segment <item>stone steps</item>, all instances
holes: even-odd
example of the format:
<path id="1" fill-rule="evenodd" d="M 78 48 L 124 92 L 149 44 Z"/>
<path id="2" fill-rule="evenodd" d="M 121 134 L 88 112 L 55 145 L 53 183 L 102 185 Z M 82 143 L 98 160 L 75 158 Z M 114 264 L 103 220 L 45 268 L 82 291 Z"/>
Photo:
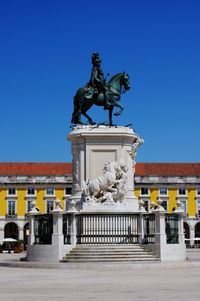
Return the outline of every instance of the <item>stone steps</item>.
<path id="1" fill-rule="evenodd" d="M 98 255 L 75 255 L 71 254 L 69 255 L 67 257 L 67 255 L 63 257 L 64 261 L 66 259 L 99 259 L 100 257 L 106 259 L 112 258 L 113 259 L 125 259 L 123 258 L 128 259 L 126 258 L 131 259 L 133 258 L 133 255 L 126 255 L 128 256 L 120 255 L 112 255 L 114 254 L 100 256 Z M 134 254 L 134 258 L 153 258 L 155 257 L 150 254 L 144 255 L 145 254 L 141 254 L 136 256 Z"/>
<path id="2" fill-rule="evenodd" d="M 144 258 L 136 259 L 138 258 L 126 259 L 119 259 L 107 258 L 109 259 L 104 258 L 101 258 L 97 259 L 64 259 L 59 262 L 68 263 L 98 263 L 103 262 L 112 263 L 117 262 L 122 263 L 141 262 L 156 262 L 160 261 L 156 258 Z"/>
<path id="3" fill-rule="evenodd" d="M 116 251 L 103 251 L 105 252 L 101 251 L 96 252 L 94 251 L 89 252 L 87 251 L 81 252 L 82 257 L 83 256 L 88 255 L 88 253 L 92 256 L 96 255 L 100 256 L 98 255 L 108 255 L 112 254 L 116 256 L 118 255 L 129 256 L 127 255 L 131 255 L 134 253 L 130 251 L 128 252 L 123 251 L 125 252 L 123 252 L 115 250 Z M 150 252 L 146 251 L 140 251 L 142 250 L 134 252 L 135 255 L 139 255 L 150 254 L 154 255 Z M 80 251 L 76 250 L 74 250 L 73 254 L 76 255 L 80 255 Z"/>
<path id="4" fill-rule="evenodd" d="M 62 262 L 71 262 L 75 263 L 84 262 L 141 262 L 150 262 L 159 261 L 152 252 L 149 252 L 139 245 L 77 245 L 70 253 L 63 257 Z"/>
<path id="5" fill-rule="evenodd" d="M 130 250 L 137 248 L 141 248 L 141 245 L 139 244 L 131 244 L 133 245 L 129 244 L 125 245 L 117 244 L 106 244 L 108 245 L 104 244 L 77 244 L 76 246 L 80 249 L 109 249 L 107 248 L 112 249 L 132 249 Z"/>

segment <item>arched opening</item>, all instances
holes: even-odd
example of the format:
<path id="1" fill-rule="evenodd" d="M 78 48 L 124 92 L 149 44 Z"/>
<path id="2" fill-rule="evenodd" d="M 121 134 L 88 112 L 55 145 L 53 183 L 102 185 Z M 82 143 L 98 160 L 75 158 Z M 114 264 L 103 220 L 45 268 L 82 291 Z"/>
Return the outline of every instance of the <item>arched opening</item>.
<path id="1" fill-rule="evenodd" d="M 200 247 L 200 222 L 198 222 L 195 226 L 195 243 L 196 247 Z"/>
<path id="2" fill-rule="evenodd" d="M 4 230 L 4 237 L 7 238 L 12 238 L 18 240 L 19 232 L 17 224 L 13 222 L 10 222 L 6 224 Z"/>
<path id="3" fill-rule="evenodd" d="M 189 241 L 190 237 L 190 230 L 189 226 L 185 221 L 183 224 L 184 228 L 184 232 L 186 241 L 185 242 L 187 247 L 191 246 L 190 245 L 190 239 Z"/>
<path id="4" fill-rule="evenodd" d="M 24 249 L 26 250 L 28 242 L 29 228 L 29 223 L 26 223 L 24 226 Z"/>
<path id="5" fill-rule="evenodd" d="M 195 226 L 195 238 L 198 238 L 196 237 L 200 238 L 200 222 L 198 222 Z"/>

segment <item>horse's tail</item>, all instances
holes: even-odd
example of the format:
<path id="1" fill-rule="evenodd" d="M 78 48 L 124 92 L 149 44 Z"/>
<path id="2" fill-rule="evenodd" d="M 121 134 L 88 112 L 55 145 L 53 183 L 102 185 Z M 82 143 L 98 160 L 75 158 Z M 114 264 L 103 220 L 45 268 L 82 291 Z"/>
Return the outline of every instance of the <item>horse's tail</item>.
<path id="1" fill-rule="evenodd" d="M 76 124 L 79 123 L 80 107 L 79 99 L 77 93 L 76 94 L 74 97 L 74 101 L 73 102 L 74 106 L 74 110 L 73 110 L 71 122 L 72 124 Z"/>

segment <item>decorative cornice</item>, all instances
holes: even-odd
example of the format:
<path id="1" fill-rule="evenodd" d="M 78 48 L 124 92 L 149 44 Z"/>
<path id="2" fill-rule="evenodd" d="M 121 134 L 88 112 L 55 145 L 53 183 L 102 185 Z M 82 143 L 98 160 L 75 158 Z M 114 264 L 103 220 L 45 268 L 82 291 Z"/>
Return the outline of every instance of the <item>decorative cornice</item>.
<path id="1" fill-rule="evenodd" d="M 71 175 L 69 176 L 0 176 L 0 184 L 1 186 L 5 185 L 14 184 L 26 184 L 24 185 L 31 184 L 63 184 L 72 183 L 72 177 Z"/>
<path id="2" fill-rule="evenodd" d="M 187 176 L 183 177 L 173 176 L 175 177 L 169 176 L 135 176 L 135 183 L 139 185 L 146 184 L 152 185 L 155 184 L 166 184 L 164 185 L 173 184 L 186 184 L 191 185 L 193 184 L 200 185 L 200 177 L 195 177 Z"/>

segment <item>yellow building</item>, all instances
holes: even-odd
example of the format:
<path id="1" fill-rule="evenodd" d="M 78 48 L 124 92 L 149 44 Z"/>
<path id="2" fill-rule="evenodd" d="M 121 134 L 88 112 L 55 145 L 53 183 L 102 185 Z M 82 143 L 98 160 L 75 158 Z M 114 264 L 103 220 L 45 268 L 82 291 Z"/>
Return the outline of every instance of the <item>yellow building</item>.
<path id="1" fill-rule="evenodd" d="M 0 240 L 6 237 L 10 237 L 21 240 L 27 241 L 28 227 L 27 213 L 30 209 L 31 202 L 34 200 L 41 213 L 49 213 L 53 207 L 56 198 L 60 198 L 62 207 L 66 209 L 68 199 L 71 193 L 72 181 L 72 163 L 0 163 Z M 159 198 L 162 200 L 164 208 L 171 213 L 177 205 L 177 201 L 181 201 L 181 205 L 184 211 L 184 224 L 186 237 L 193 245 L 193 238 L 200 237 L 200 163 L 136 163 L 135 182 L 135 194 L 140 201 L 144 201 L 145 208 L 148 212 L 157 202 Z"/>
<path id="2" fill-rule="evenodd" d="M 149 211 L 154 204 L 157 204 L 158 199 L 163 200 L 163 206 L 170 214 L 177 206 L 177 201 L 181 201 L 181 206 L 184 212 L 184 225 L 186 241 L 189 245 L 189 242 L 192 246 L 195 242 L 194 238 L 200 237 L 200 163 L 136 163 L 135 184 L 135 193 L 139 200 L 145 201 L 144 202 L 146 210 Z"/>
<path id="3" fill-rule="evenodd" d="M 28 223 L 27 214 L 30 210 L 32 201 L 35 201 L 41 213 L 47 213 L 51 211 L 54 205 L 55 198 L 59 198 L 61 201 L 62 207 L 65 208 L 67 199 L 71 193 L 72 179 L 72 175 L 71 164 L 63 163 L 0 163 L 0 239 L 11 237 L 20 240 L 27 242 L 28 228 Z"/>

